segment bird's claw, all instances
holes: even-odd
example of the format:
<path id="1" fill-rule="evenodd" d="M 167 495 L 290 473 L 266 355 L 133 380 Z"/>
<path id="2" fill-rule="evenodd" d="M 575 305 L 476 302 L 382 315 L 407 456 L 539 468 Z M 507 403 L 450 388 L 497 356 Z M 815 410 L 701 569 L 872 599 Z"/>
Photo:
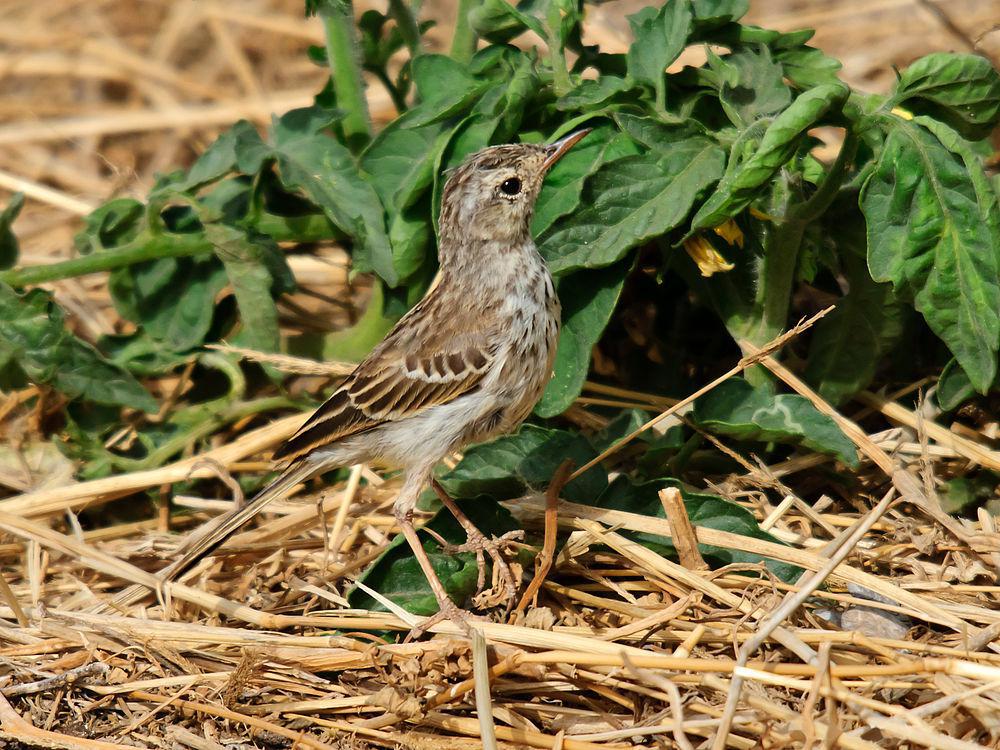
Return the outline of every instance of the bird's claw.
<path id="1" fill-rule="evenodd" d="M 525 534 L 522 530 L 513 530 L 498 537 L 488 538 L 480 532 L 468 534 L 467 540 L 464 544 L 457 545 L 446 543 L 443 546 L 444 551 L 449 554 L 461 552 L 489 552 L 492 557 L 493 552 L 498 552 L 504 547 L 521 540 Z"/>
<path id="2" fill-rule="evenodd" d="M 524 532 L 520 530 L 510 531 L 498 537 L 488 538 L 478 531 L 469 532 L 465 543 L 460 545 L 445 544 L 443 548 L 446 553 L 451 554 L 462 552 L 475 552 L 478 565 L 477 594 L 484 590 L 486 581 L 486 569 L 484 553 L 489 555 L 499 575 L 511 607 L 517 592 L 517 588 L 514 576 L 508 563 L 503 555 L 503 549 L 523 538 Z"/>
<path id="3" fill-rule="evenodd" d="M 404 639 L 403 643 L 408 643 L 417 639 L 437 624 L 449 620 L 462 630 L 465 635 L 471 638 L 473 634 L 472 622 L 488 622 L 487 618 L 481 617 L 459 607 L 449 600 L 445 602 L 439 601 L 439 612 L 426 618 L 410 630 Z"/>

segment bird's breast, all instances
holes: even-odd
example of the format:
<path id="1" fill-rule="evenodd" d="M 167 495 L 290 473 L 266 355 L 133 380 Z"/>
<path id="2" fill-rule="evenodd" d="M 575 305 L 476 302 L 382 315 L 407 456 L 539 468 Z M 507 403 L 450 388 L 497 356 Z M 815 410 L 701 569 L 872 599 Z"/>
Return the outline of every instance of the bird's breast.
<path id="1" fill-rule="evenodd" d="M 509 429 L 524 419 L 538 400 L 550 378 L 558 339 L 560 315 L 559 305 L 550 275 L 539 257 L 538 264 L 525 267 L 519 276 L 510 280 L 504 304 L 506 353 L 501 364 L 497 385 L 500 400 L 509 404 L 509 412 L 504 422 Z"/>

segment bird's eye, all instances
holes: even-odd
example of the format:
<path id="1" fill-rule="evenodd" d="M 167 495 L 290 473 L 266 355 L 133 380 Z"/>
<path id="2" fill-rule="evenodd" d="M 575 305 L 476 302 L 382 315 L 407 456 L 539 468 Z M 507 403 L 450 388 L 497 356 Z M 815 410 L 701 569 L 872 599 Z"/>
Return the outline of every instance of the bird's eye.
<path id="1" fill-rule="evenodd" d="M 500 186 L 500 190 L 506 195 L 511 196 L 515 196 L 521 191 L 522 185 L 520 179 L 516 178 L 507 178 Z"/>

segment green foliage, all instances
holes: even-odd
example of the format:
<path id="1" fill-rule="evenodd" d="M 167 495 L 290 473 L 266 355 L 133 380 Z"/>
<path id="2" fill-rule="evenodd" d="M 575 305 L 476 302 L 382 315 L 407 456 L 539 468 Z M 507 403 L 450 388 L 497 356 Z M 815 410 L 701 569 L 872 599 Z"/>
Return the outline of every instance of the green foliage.
<path id="1" fill-rule="evenodd" d="M 841 249 L 841 268 L 848 290 L 838 303 L 834 311 L 818 322 L 814 330 L 805 372 L 806 378 L 828 402 L 837 405 L 870 384 L 880 364 L 890 355 L 902 336 L 908 308 L 894 296 L 890 284 L 876 282 L 871 278 L 867 263 L 865 226 L 859 217 L 833 210 L 819 227 L 829 236 L 836 232 Z"/>
<path id="2" fill-rule="evenodd" d="M 985 470 L 970 477 L 957 477 L 947 481 L 940 498 L 942 507 L 946 512 L 955 514 L 975 508 L 990 500 L 995 500 L 999 477 L 993 473 Z"/>
<path id="3" fill-rule="evenodd" d="M 635 39 L 627 54 L 627 68 L 629 76 L 636 81 L 651 86 L 655 92 L 655 101 L 660 110 L 666 106 L 666 80 L 663 72 L 680 54 L 687 45 L 693 19 L 690 4 L 678 0 L 669 0 L 658 10 L 652 7 L 647 7 L 628 18 Z"/>
<path id="4" fill-rule="evenodd" d="M 692 417 L 696 424 L 714 432 L 745 440 L 771 441 L 804 445 L 815 451 L 830 454 L 852 467 L 858 466 L 856 449 L 831 418 L 821 413 L 803 396 L 789 394 L 773 395 L 764 387 L 755 388 L 742 379 L 730 379 L 696 401 Z"/>
<path id="5" fill-rule="evenodd" d="M 841 106 L 847 95 L 847 88 L 842 84 L 826 84 L 804 92 L 769 124 L 757 143 L 752 126 L 741 134 L 742 138 L 737 141 L 739 148 L 732 151 L 725 173 L 712 196 L 702 204 L 691 223 L 691 231 L 715 227 L 744 209 L 760 194 L 761 190 L 795 154 L 807 129 L 815 126 L 830 109 Z M 744 160 L 743 155 L 748 152 L 753 154 Z"/>
<path id="6" fill-rule="evenodd" d="M 954 357 L 944 367 L 939 378 L 936 390 L 936 399 L 940 408 L 950 412 L 976 396 L 976 390 L 967 374 Z M 991 392 L 1000 389 L 1000 373 L 990 387 Z"/>
<path id="7" fill-rule="evenodd" d="M 916 61 L 901 73 L 891 102 L 944 121 L 968 138 L 979 139 L 988 136 L 995 126 L 1000 113 L 1000 78 L 988 59 L 980 55 L 966 54 L 933 53 Z"/>
<path id="8" fill-rule="evenodd" d="M 24 202 L 24 197 L 22 193 L 15 193 L 7 206 L 0 214 L 0 270 L 9 268 L 16 263 L 19 251 L 17 239 L 12 230 L 12 224 L 19 214 Z"/>
<path id="9" fill-rule="evenodd" d="M 552 230 L 540 238 L 539 248 L 555 275 L 582 268 L 599 268 L 616 262 L 637 245 L 665 234 L 680 224 L 701 192 L 721 176 L 723 165 L 723 150 L 709 139 L 698 136 L 689 136 L 660 142 L 661 153 L 650 152 L 613 161 L 600 169 L 586 183 L 579 211 L 553 226 Z"/>
<path id="10" fill-rule="evenodd" d="M 659 491 L 671 485 L 681 491 L 686 511 L 693 525 L 746 536 L 780 544 L 778 540 L 760 528 L 750 511 L 714 495 L 687 491 L 675 480 L 663 478 L 636 483 L 626 477 L 618 477 L 593 504 L 597 507 L 623 511 L 654 517 L 665 518 L 665 511 L 658 495 Z M 771 572 L 786 582 L 793 582 L 801 572 L 800 568 L 778 561 L 768 559 L 756 554 L 699 543 L 699 549 L 706 561 L 718 566 L 736 563 L 764 563 Z M 647 533 L 632 532 L 627 536 L 663 555 L 676 557 L 676 550 L 668 537 Z"/>
<path id="11" fill-rule="evenodd" d="M 630 16 L 634 40 L 626 55 L 609 55 L 582 43 L 583 6 L 575 2 L 490 0 L 472 4 L 470 28 L 491 42 L 468 59 L 468 40 L 457 42 L 454 56 L 421 53 L 418 25 L 403 2 L 391 3 L 388 15 L 370 10 L 350 29 L 341 2 L 316 2 L 309 9 L 323 18 L 329 44 L 310 52 L 319 65 L 336 57 L 332 81 L 313 106 L 277 117 L 265 139 L 246 121 L 235 124 L 188 171 L 163 178 L 146 202 L 114 200 L 89 217 L 78 246 L 93 258 L 3 274 L 14 285 L 109 269 L 118 309 L 158 343 L 180 353 L 232 333 L 233 317 L 216 297 L 224 284 L 232 287 L 244 326 L 257 348 L 277 348 L 276 310 L 265 300 L 290 288 L 273 242 L 336 239 L 350 247 L 355 272 L 374 272 L 386 287 L 406 290 L 385 300 L 418 297 L 433 272 L 436 213 L 445 171 L 490 142 L 549 139 L 586 124 L 595 130 L 553 170 L 539 199 L 533 227 L 566 302 L 565 335 L 552 385 L 538 412 L 548 416 L 567 408 L 583 384 L 589 364 L 587 352 L 612 320 L 623 271 L 638 251 L 651 245 L 689 281 L 700 302 L 713 308 L 733 337 L 761 345 L 790 322 L 799 269 L 820 270 L 803 231 L 837 201 L 844 225 L 868 222 L 868 272 L 857 261 L 856 239 L 831 232 L 823 261 L 830 272 L 849 271 L 852 286 L 827 290 L 843 297 L 842 310 L 816 330 L 823 342 L 805 368 L 820 392 L 837 402 L 849 398 L 892 356 L 901 313 L 914 306 L 952 352 L 980 393 L 993 381 L 1000 342 L 996 190 L 983 173 L 978 143 L 1000 120 L 1000 75 L 980 56 L 934 53 L 903 70 L 892 94 L 884 99 L 850 90 L 835 77 L 840 64 L 807 44 L 812 32 L 776 32 L 739 23 L 749 4 L 741 0 L 668 1 Z M 734 218 L 751 244 L 720 251 L 736 270 L 696 281 L 689 260 L 673 257 L 680 240 L 702 236 Z M 358 78 L 350 66 L 374 73 L 399 109 L 399 117 L 373 136 L 366 112 L 356 112 Z M 824 124 L 843 127 L 848 137 L 840 160 L 827 168 L 808 155 L 815 142 L 806 132 Z M 373 340 L 366 329 L 340 335 L 322 350 L 361 354 Z M 687 46 L 712 43 L 705 66 L 664 73 Z M 866 329 L 865 357 L 837 358 L 847 332 Z M 552 44 L 545 55 L 505 44 L 529 30 Z M 409 55 L 398 74 L 386 72 L 390 56 Z M 391 306 L 374 315 L 389 323 L 401 313 Z M 859 210 L 842 208 L 863 184 Z M 16 211 L 13 204 L 0 220 L 0 236 Z M 583 270 L 608 268 L 603 283 Z M 566 50 L 580 56 L 572 69 L 566 67 Z M 12 259 L 7 238 L 0 261 Z"/>
<path id="12" fill-rule="evenodd" d="M 589 366 L 592 351 L 614 311 L 629 271 L 629 261 L 619 261 L 613 266 L 602 269 L 584 269 L 560 278 L 556 288 L 563 308 L 563 324 L 559 339 L 554 368 L 555 373 L 534 412 L 542 417 L 555 416 L 565 411 L 581 391 Z"/>
<path id="13" fill-rule="evenodd" d="M 124 318 L 142 325 L 143 329 L 153 340 L 161 342 L 175 351 L 186 352 L 200 345 L 205 339 L 212 324 L 216 308 L 215 299 L 226 284 L 225 268 L 213 258 L 209 257 L 167 258 L 133 265 L 113 272 L 110 279 L 112 298 L 119 313 Z"/>
<path id="14" fill-rule="evenodd" d="M 982 392 L 992 383 L 997 371 L 997 352 L 1000 347 L 1000 220 L 996 192 L 984 176 L 981 164 L 967 143 L 945 124 L 923 116 L 910 120 L 896 118 L 888 127 L 884 147 L 863 189 L 860 200 L 868 222 L 868 260 L 873 279 L 891 282 L 898 294 L 912 300 L 933 331 L 948 345 L 978 391 Z"/>
<path id="15" fill-rule="evenodd" d="M 568 458 L 578 467 L 597 456 L 589 442 L 579 434 L 526 424 L 516 433 L 467 450 L 461 462 L 451 471 L 439 478 L 442 485 L 454 498 L 474 498 L 483 494 L 497 500 L 512 499 L 532 488 L 539 489 L 545 487 L 561 463 Z M 600 494 L 607 485 L 607 478 L 602 470 L 596 467 L 566 485 L 562 495 L 568 499 L 582 501 Z"/>
<path id="16" fill-rule="evenodd" d="M 157 410 L 157 403 L 130 374 L 107 360 L 93 347 L 73 335 L 65 326 L 63 314 L 46 291 L 38 289 L 19 295 L 6 285 L 0 283 L 0 371 L 15 378 L 15 382 L 1 385 L 5 389 L 23 384 L 16 382 L 18 373 L 36 383 L 49 385 L 71 398 L 80 398 L 100 404 L 118 405 L 151 412 Z"/>

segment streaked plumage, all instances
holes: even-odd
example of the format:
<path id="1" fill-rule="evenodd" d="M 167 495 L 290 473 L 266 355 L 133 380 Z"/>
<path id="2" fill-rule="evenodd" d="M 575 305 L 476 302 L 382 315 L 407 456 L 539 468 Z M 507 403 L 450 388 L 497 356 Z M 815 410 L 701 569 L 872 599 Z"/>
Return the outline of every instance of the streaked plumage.
<path id="1" fill-rule="evenodd" d="M 528 232 L 535 202 L 548 167 L 585 134 L 585 130 L 550 146 L 518 144 L 490 147 L 472 156 L 450 176 L 443 193 L 440 225 L 438 277 L 427 295 L 403 318 L 293 437 L 277 450 L 274 458 L 287 463 L 283 474 L 243 508 L 222 516 L 206 533 L 191 541 L 168 571 L 175 576 L 209 552 L 272 499 L 309 476 L 339 466 L 375 461 L 406 469 L 406 477 L 395 505 L 397 517 L 412 546 L 416 537 L 410 520 L 413 508 L 435 465 L 450 452 L 514 429 L 529 413 L 550 378 L 558 335 L 560 310 L 551 277 Z M 431 581 L 443 608 L 448 606 L 437 578 Z M 426 554 L 413 548 L 424 566 Z"/>

